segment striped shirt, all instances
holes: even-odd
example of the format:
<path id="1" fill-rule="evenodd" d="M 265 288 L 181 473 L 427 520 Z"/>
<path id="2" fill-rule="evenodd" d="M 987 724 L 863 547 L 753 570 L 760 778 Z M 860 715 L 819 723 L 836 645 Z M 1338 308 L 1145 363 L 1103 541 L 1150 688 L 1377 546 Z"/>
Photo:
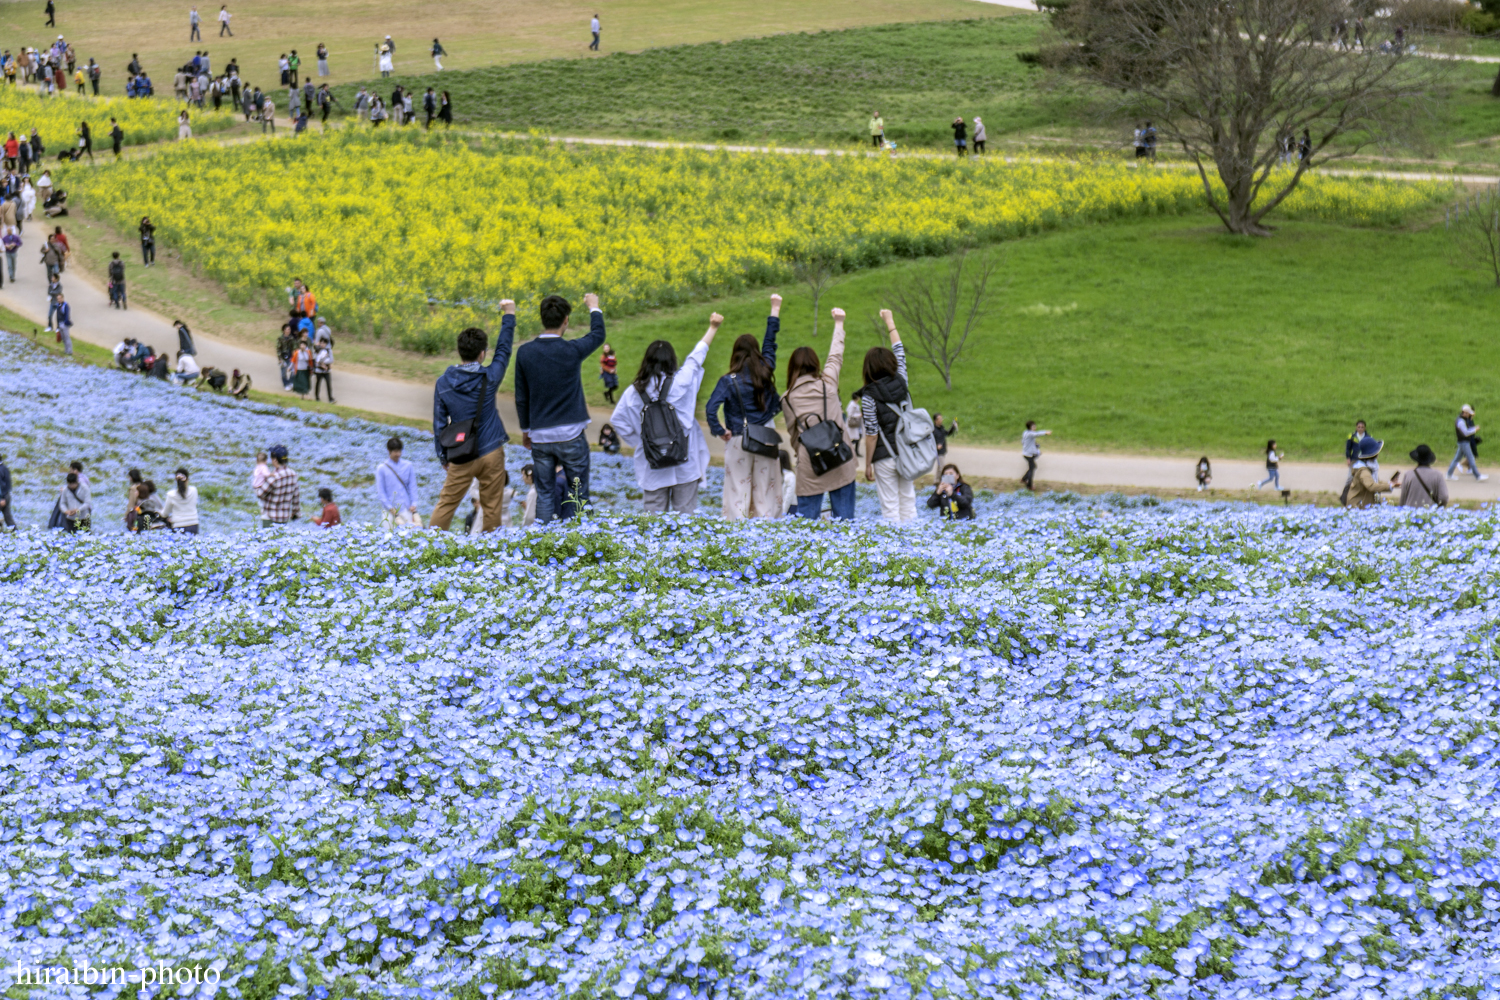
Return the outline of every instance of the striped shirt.
<path id="1" fill-rule="evenodd" d="M 879 435 L 879 427 L 877 417 L 876 402 L 867 394 L 861 394 L 861 411 L 863 427 L 863 431 L 866 436 L 873 437 Z M 897 373 L 904 382 L 907 378 L 907 371 L 904 347 L 899 341 L 893 345 L 892 349 L 897 361 Z"/>

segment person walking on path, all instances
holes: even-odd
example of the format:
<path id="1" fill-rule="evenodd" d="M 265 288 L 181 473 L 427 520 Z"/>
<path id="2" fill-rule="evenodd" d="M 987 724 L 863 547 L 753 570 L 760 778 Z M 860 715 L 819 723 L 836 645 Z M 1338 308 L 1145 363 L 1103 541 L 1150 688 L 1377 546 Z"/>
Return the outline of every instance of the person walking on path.
<path id="1" fill-rule="evenodd" d="M 291 363 L 293 379 L 293 391 L 304 399 L 307 392 L 311 390 L 312 358 L 312 350 L 304 337 L 296 345 L 293 350 Z"/>
<path id="2" fill-rule="evenodd" d="M 12 231 L 0 236 L 0 248 L 3 248 L 5 257 L 5 268 L 9 280 L 14 284 L 16 280 L 16 263 L 17 255 L 22 244 L 21 238 L 18 232 Z"/>
<path id="3" fill-rule="evenodd" d="M 328 50 L 325 44 L 319 42 L 316 48 L 315 53 L 318 76 L 322 78 L 330 75 L 328 60 Z"/>
<path id="4" fill-rule="evenodd" d="M 1195 468 L 1195 477 L 1197 484 L 1197 491 L 1201 492 L 1208 488 L 1212 481 L 1211 463 L 1207 455 L 1201 457 Z"/>
<path id="5" fill-rule="evenodd" d="M 197 41 L 201 41 L 201 29 L 200 31 L 201 19 L 197 7 L 193 6 L 190 10 L 189 20 L 190 24 L 190 42 Z"/>
<path id="6" fill-rule="evenodd" d="M 325 386 L 329 394 L 329 404 L 335 404 L 331 383 L 331 370 L 333 362 L 333 353 L 330 345 L 326 343 L 320 343 L 314 352 L 313 365 L 315 380 L 314 393 L 316 401 L 321 401 L 321 393 Z"/>
<path id="7" fill-rule="evenodd" d="M 444 122 L 446 127 L 451 128 L 452 122 L 452 104 L 450 96 L 447 91 L 443 91 L 441 95 L 438 114 L 438 119 Z"/>
<path id="8" fill-rule="evenodd" d="M 985 153 L 986 133 L 985 127 L 980 117 L 976 116 L 973 120 L 974 131 L 973 132 L 973 146 L 976 156 Z"/>
<path id="9" fill-rule="evenodd" d="M 297 474 L 289 466 L 288 449 L 282 445 L 276 445 L 268 453 L 272 463 L 256 492 L 261 504 L 263 527 L 288 524 L 300 518 L 300 500 Z"/>
<path id="10" fill-rule="evenodd" d="M 401 438 L 392 436 L 387 443 L 388 458 L 377 466 L 375 474 L 375 484 L 378 501 L 382 509 L 382 528 L 392 530 L 398 527 L 420 527 L 421 523 L 417 511 L 416 471 L 414 463 L 403 458 L 403 443 Z"/>
<path id="11" fill-rule="evenodd" d="M 861 420 L 857 401 L 852 402 L 848 416 L 843 413 L 838 389 L 845 349 L 844 311 L 833 309 L 833 330 L 826 357 L 821 363 L 813 347 L 802 346 L 793 351 L 788 361 L 786 388 L 782 403 L 789 435 L 795 475 L 795 513 L 805 519 L 820 520 L 826 495 L 834 520 L 853 520 L 855 515 L 855 480 L 858 469 L 854 460 L 856 437 L 852 436 L 850 421 Z M 838 432 L 830 437 L 827 431 L 815 432 L 812 440 L 804 441 L 804 435 L 825 424 L 833 424 Z M 817 465 L 814 461 L 814 444 L 817 448 Z"/>
<path id="12" fill-rule="evenodd" d="M 90 530 L 92 513 L 90 491 L 86 483 L 77 472 L 70 471 L 67 475 L 65 484 L 60 492 L 57 507 L 61 520 L 61 526 L 69 533 L 86 532 Z"/>
<path id="13" fill-rule="evenodd" d="M 110 117 L 111 128 L 109 133 L 114 157 L 117 161 L 121 154 L 124 136 L 124 132 L 114 117 Z"/>
<path id="14" fill-rule="evenodd" d="M 944 520 L 973 520 L 975 516 L 972 505 L 973 499 L 972 489 L 963 479 L 960 471 L 956 465 L 948 464 L 943 466 L 938 475 L 933 494 L 928 498 L 927 505 L 930 509 L 937 509 Z"/>
<path id="15" fill-rule="evenodd" d="M 710 433 L 726 441 L 722 515 L 729 520 L 754 516 L 763 518 L 781 516 L 780 438 L 773 423 L 782 406 L 775 388 L 774 369 L 781 297 L 773 294 L 764 337 L 759 344 L 751 334 L 741 334 L 733 344 L 728 372 L 719 379 L 707 402 L 705 416 Z M 718 418 L 722 406 L 724 418 L 723 426 Z"/>
<path id="16" fill-rule="evenodd" d="M 434 38 L 432 44 L 431 54 L 437 71 L 443 71 L 443 66 L 441 60 L 447 54 L 440 42 L 438 38 Z"/>
<path id="17" fill-rule="evenodd" d="M 184 322 L 179 319 L 173 321 L 174 329 L 177 334 L 179 343 L 179 353 L 196 356 L 196 349 L 191 332 Z"/>
<path id="18" fill-rule="evenodd" d="M 143 260 L 143 266 L 148 267 L 153 266 L 155 254 L 155 226 L 151 222 L 148 216 L 142 218 L 138 226 L 138 230 Z"/>
<path id="19" fill-rule="evenodd" d="M 54 311 L 56 328 L 64 348 L 64 353 L 69 357 L 73 357 L 73 347 L 70 334 L 72 325 L 71 306 L 66 300 L 65 296 L 60 293 L 56 296 Z"/>
<path id="20" fill-rule="evenodd" d="M 1257 490 L 1268 483 L 1274 483 L 1274 488 L 1279 491 L 1281 487 L 1279 480 L 1279 461 L 1284 455 L 1277 450 L 1275 439 L 1269 439 L 1265 451 L 1265 467 L 1267 471 L 1266 478 L 1253 484 L 1251 488 Z"/>
<path id="21" fill-rule="evenodd" d="M 606 402 L 611 405 L 615 405 L 614 393 L 618 390 L 617 358 L 612 346 L 606 343 L 602 348 L 600 358 L 600 377 L 604 387 L 603 392 Z"/>
<path id="22" fill-rule="evenodd" d="M 933 474 L 935 482 L 940 476 L 942 467 L 945 463 L 948 450 L 947 438 L 957 433 L 959 426 L 957 421 L 953 421 L 950 427 L 944 429 L 942 413 L 934 414 L 934 438 L 937 450 L 937 459 L 934 466 Z"/>
<path id="23" fill-rule="evenodd" d="M 92 130 L 86 121 L 81 121 L 76 132 L 79 140 L 78 153 L 75 159 L 87 156 L 91 164 L 95 161 L 92 154 Z"/>
<path id="24" fill-rule="evenodd" d="M 233 38 L 233 33 L 230 27 L 231 14 L 227 10 L 227 5 L 222 5 L 218 15 L 218 19 L 220 26 L 219 37 L 223 37 L 226 35 Z"/>
<path id="25" fill-rule="evenodd" d="M 1027 469 L 1021 480 L 1026 489 L 1034 492 L 1034 475 L 1038 459 L 1041 453 L 1037 438 L 1051 435 L 1051 430 L 1036 430 L 1036 420 L 1027 420 L 1022 437 L 1022 457 L 1026 460 Z"/>
<path id="26" fill-rule="evenodd" d="M 646 513 L 693 513 L 697 510 L 699 486 L 709 466 L 709 449 L 695 417 L 696 400 L 704 377 L 704 364 L 709 349 L 724 319 L 719 313 L 711 313 L 708 329 L 679 369 L 674 347 L 666 340 L 653 341 L 646 349 L 636 379 L 626 388 L 610 419 L 618 438 L 634 448 L 634 469 Z M 662 427 L 663 422 L 676 419 L 685 437 L 685 458 L 668 462 L 656 448 L 664 443 L 671 445 L 670 426 Z"/>
<path id="27" fill-rule="evenodd" d="M 960 117 L 954 120 L 952 127 L 954 138 L 956 154 L 959 158 L 966 155 L 967 135 L 967 127 L 963 119 Z"/>
<path id="28" fill-rule="evenodd" d="M 586 504 L 589 494 L 590 451 L 585 433 L 590 422 L 581 379 L 581 363 L 606 340 L 605 324 L 597 293 L 585 294 L 585 304 L 590 312 L 590 333 L 573 341 L 564 339 L 572 306 L 561 296 L 549 295 L 539 303 L 543 333 L 517 350 L 514 392 L 523 445 L 531 451 L 535 478 L 538 485 L 537 522 L 544 524 L 562 518 L 562 511 L 556 509 L 550 487 L 561 467 L 571 497 L 576 496 L 578 504 Z"/>
<path id="29" fill-rule="evenodd" d="M 1431 468 L 1436 459 L 1434 451 L 1425 443 L 1419 445 L 1408 454 L 1417 465 L 1402 484 L 1399 502 L 1399 506 L 1412 508 L 1445 507 L 1449 500 L 1449 492 L 1445 477 Z"/>
<path id="30" fill-rule="evenodd" d="M 0 517 L 7 528 L 16 528 L 12 509 L 12 479 L 10 471 L 5 463 L 4 456 L 0 454 Z"/>
<path id="31" fill-rule="evenodd" d="M 47 17 L 46 26 L 55 27 L 55 17 L 56 9 L 54 0 L 47 0 L 44 10 Z"/>
<path id="32" fill-rule="evenodd" d="M 1361 419 L 1355 422 L 1353 431 L 1346 439 L 1345 446 L 1346 466 L 1352 469 L 1353 463 L 1358 460 L 1358 455 L 1360 442 L 1367 436 L 1367 426 L 1365 421 Z"/>
<path id="33" fill-rule="evenodd" d="M 1455 479 L 1455 470 L 1461 460 L 1467 461 L 1468 466 L 1476 481 L 1485 481 L 1490 477 L 1480 474 L 1473 446 L 1477 443 L 1479 427 L 1474 421 L 1474 409 L 1469 405 L 1464 403 L 1455 422 L 1457 445 L 1454 457 L 1447 471 L 1447 479 L 1451 480 Z"/>
<path id="34" fill-rule="evenodd" d="M 198 492 L 189 482 L 189 473 L 185 468 L 180 467 L 175 470 L 175 489 L 170 490 L 164 495 L 161 517 L 173 531 L 185 534 L 199 535 Z"/>
<path id="35" fill-rule="evenodd" d="M 428 86 L 423 97 L 423 110 L 425 114 L 425 130 L 430 130 L 433 121 L 436 115 L 437 107 L 437 98 L 432 87 Z"/>
<path id="36" fill-rule="evenodd" d="M 1347 506 L 1355 509 L 1367 507 L 1378 503 L 1378 495 L 1390 492 L 1399 485 L 1400 473 L 1394 473 L 1389 482 L 1379 482 L 1378 457 L 1383 447 L 1383 441 L 1367 437 L 1361 441 L 1359 453 L 1353 467 L 1353 477 L 1347 496 Z"/>
<path id="37" fill-rule="evenodd" d="M 599 16 L 597 13 L 591 18 L 590 25 L 590 29 L 592 36 L 592 40 L 589 46 L 589 50 L 599 51 L 600 45 L 601 24 Z M 48 1 L 50 6 L 51 0 Z"/>
<path id="38" fill-rule="evenodd" d="M 879 111 L 875 110 L 869 122 L 869 129 L 872 141 L 872 146 L 877 150 L 883 147 L 885 140 L 884 132 L 885 128 L 884 123 Z"/>
<path id="39" fill-rule="evenodd" d="M 474 480 L 478 479 L 484 526 L 490 531 L 501 526 L 506 477 L 504 443 L 509 439 L 494 400 L 512 355 L 516 322 L 515 303 L 507 298 L 500 303 L 503 315 L 492 362 L 484 364 L 489 339 L 484 330 L 470 327 L 459 333 L 456 344 L 461 364 L 449 367 L 437 380 L 434 390 L 434 443 L 438 459 L 447 472 L 429 522 L 432 527 L 446 530 Z"/>
<path id="40" fill-rule="evenodd" d="M 910 399 L 905 352 L 891 309 L 882 309 L 879 315 L 887 327 L 891 348 L 875 347 L 867 351 L 863 366 L 864 387 L 860 391 L 866 455 L 865 473 L 867 480 L 876 484 L 883 519 L 903 526 L 916 518 L 915 481 L 900 474 L 892 447 L 897 447 L 898 413 L 896 408 Z"/>

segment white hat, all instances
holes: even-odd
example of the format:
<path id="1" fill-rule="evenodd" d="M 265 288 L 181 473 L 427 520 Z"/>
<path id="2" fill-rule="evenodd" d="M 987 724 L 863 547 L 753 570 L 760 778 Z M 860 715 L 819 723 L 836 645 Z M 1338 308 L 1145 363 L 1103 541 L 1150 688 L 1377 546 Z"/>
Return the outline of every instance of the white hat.
<path id="1" fill-rule="evenodd" d="M 1460 412 L 1463 413 L 1474 413 L 1472 406 L 1468 404 L 1462 404 Z"/>

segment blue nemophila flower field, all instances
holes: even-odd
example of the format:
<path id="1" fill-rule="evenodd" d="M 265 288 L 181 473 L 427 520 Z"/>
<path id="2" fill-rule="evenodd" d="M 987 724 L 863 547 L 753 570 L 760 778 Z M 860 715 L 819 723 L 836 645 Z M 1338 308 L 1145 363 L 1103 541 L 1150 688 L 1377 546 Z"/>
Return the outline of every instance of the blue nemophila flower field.
<path id="1" fill-rule="evenodd" d="M 978 523 L 909 527 L 635 517 L 617 463 L 598 476 L 617 495 L 581 524 L 478 538 L 349 527 L 326 533 L 231 531 L 251 517 L 240 473 L 226 476 L 218 532 L 194 538 L 24 531 L 0 538 L 0 933 L 8 966 L 200 967 L 218 972 L 224 997 L 1034 998 L 1490 997 L 1500 995 L 1495 517 L 1019 498 L 984 498 Z M 329 475 L 364 475 L 388 428 L 211 401 L 132 378 L 9 353 L 0 368 L 5 439 L 35 450 L 21 460 L 129 465 L 139 436 L 199 454 L 291 440 Z"/>
<path id="2" fill-rule="evenodd" d="M 200 965 L 223 970 L 223 995 L 547 997 L 1492 997 L 1500 986 L 1500 854 L 1497 849 L 1494 517 L 1031 502 L 992 505 L 986 520 L 955 530 L 603 516 L 568 529 L 471 540 L 438 534 L 207 535 L 197 540 L 19 533 L 0 549 L 3 912 L 7 957 L 27 964 Z"/>

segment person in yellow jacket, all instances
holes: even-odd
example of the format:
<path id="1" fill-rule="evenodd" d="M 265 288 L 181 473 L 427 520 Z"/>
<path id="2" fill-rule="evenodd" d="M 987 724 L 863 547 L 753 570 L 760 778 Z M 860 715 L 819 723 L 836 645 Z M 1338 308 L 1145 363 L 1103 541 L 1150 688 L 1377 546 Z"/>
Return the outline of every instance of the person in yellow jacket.
<path id="1" fill-rule="evenodd" d="M 1394 473 L 1389 482 L 1379 482 L 1378 457 L 1383 447 L 1383 442 L 1370 437 L 1366 437 L 1361 440 L 1357 457 L 1352 466 L 1352 478 L 1348 489 L 1347 506 L 1351 508 L 1363 508 L 1378 503 L 1378 495 L 1390 492 L 1399 485 L 1400 472 Z"/>
<path id="2" fill-rule="evenodd" d="M 873 112 L 872 116 L 869 123 L 869 129 L 872 140 L 872 144 L 874 148 L 878 149 L 882 148 L 885 140 L 884 133 L 884 122 L 878 110 Z"/>

